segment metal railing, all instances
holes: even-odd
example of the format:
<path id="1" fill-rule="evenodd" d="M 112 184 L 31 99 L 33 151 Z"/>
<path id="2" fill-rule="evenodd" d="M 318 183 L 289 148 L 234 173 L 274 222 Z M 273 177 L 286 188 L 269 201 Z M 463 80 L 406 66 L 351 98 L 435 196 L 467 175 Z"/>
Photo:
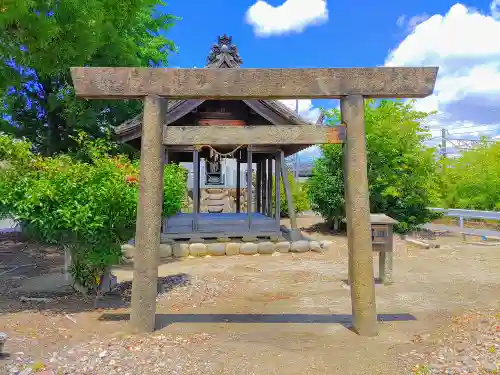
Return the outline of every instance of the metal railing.
<path id="1" fill-rule="evenodd" d="M 459 218 L 459 224 L 460 228 L 464 228 L 464 219 L 477 219 L 496 220 L 500 220 L 500 212 L 475 210 L 457 209 L 432 208 L 431 208 L 428 209 L 437 212 L 443 213 L 444 216 L 455 217 Z"/>

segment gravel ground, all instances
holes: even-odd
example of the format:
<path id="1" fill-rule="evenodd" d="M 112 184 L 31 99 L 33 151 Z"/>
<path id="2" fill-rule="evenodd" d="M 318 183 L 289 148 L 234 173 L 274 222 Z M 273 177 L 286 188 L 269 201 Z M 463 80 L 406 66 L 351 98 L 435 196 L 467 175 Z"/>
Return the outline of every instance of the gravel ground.
<path id="1" fill-rule="evenodd" d="M 6 348 L 11 357 L 0 359 L 0 375 L 127 375 L 169 374 L 204 375 L 324 375 L 489 374 L 500 374 L 500 315 L 498 292 L 500 281 L 500 252 L 495 248 L 465 244 L 451 238 L 438 238 L 440 249 L 407 249 L 401 241 L 397 242 L 395 256 L 395 284 L 390 286 L 377 285 L 377 308 L 380 313 L 413 314 L 416 320 L 379 323 L 380 333 L 377 338 L 360 338 L 336 322 L 313 324 L 302 321 L 321 316 L 350 314 L 350 295 L 342 281 L 347 275 L 347 245 L 343 236 L 328 236 L 336 245 L 336 250 L 322 254 L 283 254 L 277 257 L 270 256 L 192 259 L 162 265 L 159 270 L 163 286 L 158 298 L 158 315 L 165 315 L 167 323 L 152 335 L 127 335 L 125 321 L 101 319 L 103 313 L 129 313 L 130 282 L 124 276 L 120 281 L 119 296 L 109 297 L 102 309 L 93 309 L 93 301 L 84 301 L 78 296 L 54 297 L 53 302 L 45 304 L 20 303 L 19 296 L 10 295 L 5 287 L 19 284 L 26 278 L 57 271 L 62 261 L 49 253 L 39 260 L 39 249 L 17 243 L 0 244 L 0 263 L 25 264 L 36 262 L 37 268 L 21 268 L 0 278 L 0 330 L 10 335 Z M 125 268 L 119 273 L 126 277 L 131 271 Z M 324 233 L 314 232 L 314 236 L 327 237 Z M 26 257 L 18 258 L 23 251 Z"/>
<path id="2" fill-rule="evenodd" d="M 421 342 L 428 341 L 432 342 L 431 346 L 426 348 L 422 351 L 414 350 L 403 355 L 402 358 L 417 364 L 411 368 L 415 374 L 469 374 L 473 375 L 494 374 L 500 374 L 500 310 L 492 311 L 473 312 L 454 318 L 450 326 L 432 334 L 415 339 Z"/>

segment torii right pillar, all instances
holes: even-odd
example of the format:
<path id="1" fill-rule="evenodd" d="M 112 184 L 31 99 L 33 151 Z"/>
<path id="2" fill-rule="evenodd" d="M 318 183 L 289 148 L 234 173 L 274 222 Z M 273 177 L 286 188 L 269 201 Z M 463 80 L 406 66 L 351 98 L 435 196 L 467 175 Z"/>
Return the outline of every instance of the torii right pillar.
<path id="1" fill-rule="evenodd" d="M 348 264 L 349 282 L 351 290 L 351 296 L 353 328 L 360 336 L 377 336 L 377 318 L 375 296 L 375 288 L 370 220 L 369 192 L 368 188 L 364 109 L 364 99 L 362 95 L 349 95 L 341 99 L 341 113 L 342 121 L 346 126 L 346 136 L 344 150 L 344 159 L 345 201 L 347 225 L 348 247 Z"/>

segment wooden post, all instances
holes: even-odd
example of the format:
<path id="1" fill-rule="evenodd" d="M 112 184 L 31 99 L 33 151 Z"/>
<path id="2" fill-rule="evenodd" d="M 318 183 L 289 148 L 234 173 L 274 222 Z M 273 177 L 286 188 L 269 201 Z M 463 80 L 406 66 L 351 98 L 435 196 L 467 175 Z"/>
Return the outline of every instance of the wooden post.
<path id="1" fill-rule="evenodd" d="M 199 201 L 200 195 L 200 163 L 199 152 L 196 148 L 193 152 L 193 217 L 192 228 L 193 232 L 197 232 L 198 228 L 199 209 L 200 207 Z"/>
<path id="2" fill-rule="evenodd" d="M 166 112 L 166 100 L 157 96 L 147 96 L 144 100 L 144 113 L 141 144 L 140 171 L 140 182 L 136 226 L 136 234 L 135 241 L 137 249 L 134 260 L 134 270 L 132 287 L 131 310 L 131 327 L 134 332 L 152 332 L 155 327 L 155 316 L 157 291 L 158 257 L 160 243 L 161 217 L 163 197 L 163 166 L 162 127 Z"/>
<path id="3" fill-rule="evenodd" d="M 263 157 L 261 161 L 261 189 L 262 199 L 261 203 L 262 209 L 262 213 L 267 216 L 267 174 L 266 157 L 264 154 Z"/>
<path id="4" fill-rule="evenodd" d="M 288 208 L 288 213 L 291 225 L 290 238 L 293 241 L 297 241 L 301 239 L 300 231 L 299 233 L 298 229 L 294 202 L 293 198 L 290 184 L 288 178 L 288 173 L 285 162 L 284 153 L 282 150 L 279 151 L 280 157 L 281 173 L 283 181 L 284 189 L 286 196 Z"/>
<path id="5" fill-rule="evenodd" d="M 273 212 L 273 197 L 272 191 L 273 171 L 273 167 L 272 165 L 273 159 L 272 155 L 269 155 L 267 159 L 267 194 L 266 192 L 267 198 L 267 208 L 268 216 L 272 218 Z"/>
<path id="6" fill-rule="evenodd" d="M 388 235 L 386 244 L 384 245 L 384 249 L 380 252 L 379 259 L 379 277 L 381 282 L 385 285 L 389 285 L 393 283 L 393 236 L 393 224 L 388 226 L 389 229 L 387 235 Z"/>
<path id="7" fill-rule="evenodd" d="M 255 192 L 256 198 L 256 212 L 261 213 L 262 209 L 262 185 L 261 187 L 262 181 L 262 164 L 260 159 L 259 158 L 256 162 L 256 194 Z"/>
<path id="8" fill-rule="evenodd" d="M 342 121 L 346 124 L 345 173 L 344 179 L 346 188 L 345 192 L 349 256 L 349 273 L 351 292 L 353 323 L 353 329 L 361 336 L 377 336 L 377 320 L 375 298 L 375 290 L 371 233 L 369 201 L 364 114 L 364 100 L 362 95 L 348 95 L 341 100 L 341 107 Z"/>
<path id="9" fill-rule="evenodd" d="M 252 213 L 253 209 L 252 204 L 252 179 L 253 175 L 252 160 L 252 146 L 248 144 L 247 149 L 247 204 L 248 222 L 248 226 L 249 232 L 251 232 L 252 224 Z"/>
<path id="10" fill-rule="evenodd" d="M 281 220 L 280 213 L 280 183 L 281 167 L 281 163 L 280 152 L 276 152 L 275 163 L 275 213 L 276 223 L 278 231 L 280 230 L 280 218 Z"/>
<path id="11" fill-rule="evenodd" d="M 239 155 L 237 159 L 236 184 L 236 212 L 240 214 L 241 208 L 241 164 Z"/>
<path id="12" fill-rule="evenodd" d="M 168 147 L 164 146 L 163 149 L 164 161 L 164 165 L 168 165 L 169 161 L 169 158 Z M 162 216 L 162 230 L 165 234 L 167 232 L 168 222 L 168 218 Z"/>

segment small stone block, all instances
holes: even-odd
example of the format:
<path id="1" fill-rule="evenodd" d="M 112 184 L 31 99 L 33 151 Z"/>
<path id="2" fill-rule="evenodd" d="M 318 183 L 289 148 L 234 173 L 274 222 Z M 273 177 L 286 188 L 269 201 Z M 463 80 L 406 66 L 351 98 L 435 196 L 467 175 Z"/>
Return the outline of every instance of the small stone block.
<path id="1" fill-rule="evenodd" d="M 241 244 L 240 249 L 240 254 L 249 255 L 253 255 L 258 253 L 258 246 L 256 243 L 248 242 L 246 243 Z"/>
<path id="2" fill-rule="evenodd" d="M 228 256 L 236 255 L 239 254 L 240 250 L 241 243 L 237 243 L 232 242 L 228 243 L 227 242 L 225 249 L 225 254 Z"/>
<path id="3" fill-rule="evenodd" d="M 129 244 L 125 244 L 121 246 L 121 247 L 123 255 L 126 258 L 133 258 L 135 253 L 135 246 Z"/>
<path id="4" fill-rule="evenodd" d="M 295 241 L 291 243 L 291 246 L 290 251 L 292 252 L 301 253 L 309 251 L 309 241 L 302 240 L 300 241 Z"/>
<path id="5" fill-rule="evenodd" d="M 189 254 L 189 245 L 185 243 L 175 243 L 173 247 L 173 256 L 177 258 L 187 257 Z"/>
<path id="6" fill-rule="evenodd" d="M 286 240 L 283 238 L 285 237 L 279 236 L 270 236 L 270 241 L 274 242 L 278 242 Z"/>
<path id="7" fill-rule="evenodd" d="M 172 246 L 168 244 L 160 244 L 159 251 L 159 256 L 160 258 L 164 258 L 171 257 L 172 255 Z"/>
<path id="8" fill-rule="evenodd" d="M 218 256 L 222 256 L 226 254 L 226 244 L 224 243 L 211 243 L 207 245 L 207 251 L 209 255 Z"/>
<path id="9" fill-rule="evenodd" d="M 323 250 L 320 245 L 317 241 L 310 241 L 309 243 L 309 247 L 310 251 L 321 253 L 323 252 Z"/>
<path id="10" fill-rule="evenodd" d="M 278 242 L 276 245 L 276 251 L 282 253 L 286 253 L 290 251 L 290 242 L 286 241 L 281 241 L 283 242 Z"/>
<path id="11" fill-rule="evenodd" d="M 204 243 L 205 241 L 205 239 L 201 238 L 191 238 L 190 240 L 189 238 L 189 243 Z"/>
<path id="12" fill-rule="evenodd" d="M 275 251 L 276 247 L 276 245 L 272 242 L 262 242 L 258 244 L 258 252 L 261 254 L 271 254 Z"/>
<path id="13" fill-rule="evenodd" d="M 255 237 L 243 237 L 242 240 L 244 242 L 256 242 L 259 240 Z"/>
<path id="14" fill-rule="evenodd" d="M 217 242 L 226 243 L 231 241 L 231 239 L 227 237 L 218 237 L 217 240 Z"/>
<path id="15" fill-rule="evenodd" d="M 207 245 L 206 245 L 203 243 L 193 243 L 189 245 L 189 253 L 191 256 L 198 257 L 202 257 L 206 255 L 207 253 Z"/>
<path id="16" fill-rule="evenodd" d="M 324 241 L 320 241 L 320 245 L 322 249 L 326 251 L 331 249 L 333 246 L 333 242 L 328 240 L 322 240 Z"/>

